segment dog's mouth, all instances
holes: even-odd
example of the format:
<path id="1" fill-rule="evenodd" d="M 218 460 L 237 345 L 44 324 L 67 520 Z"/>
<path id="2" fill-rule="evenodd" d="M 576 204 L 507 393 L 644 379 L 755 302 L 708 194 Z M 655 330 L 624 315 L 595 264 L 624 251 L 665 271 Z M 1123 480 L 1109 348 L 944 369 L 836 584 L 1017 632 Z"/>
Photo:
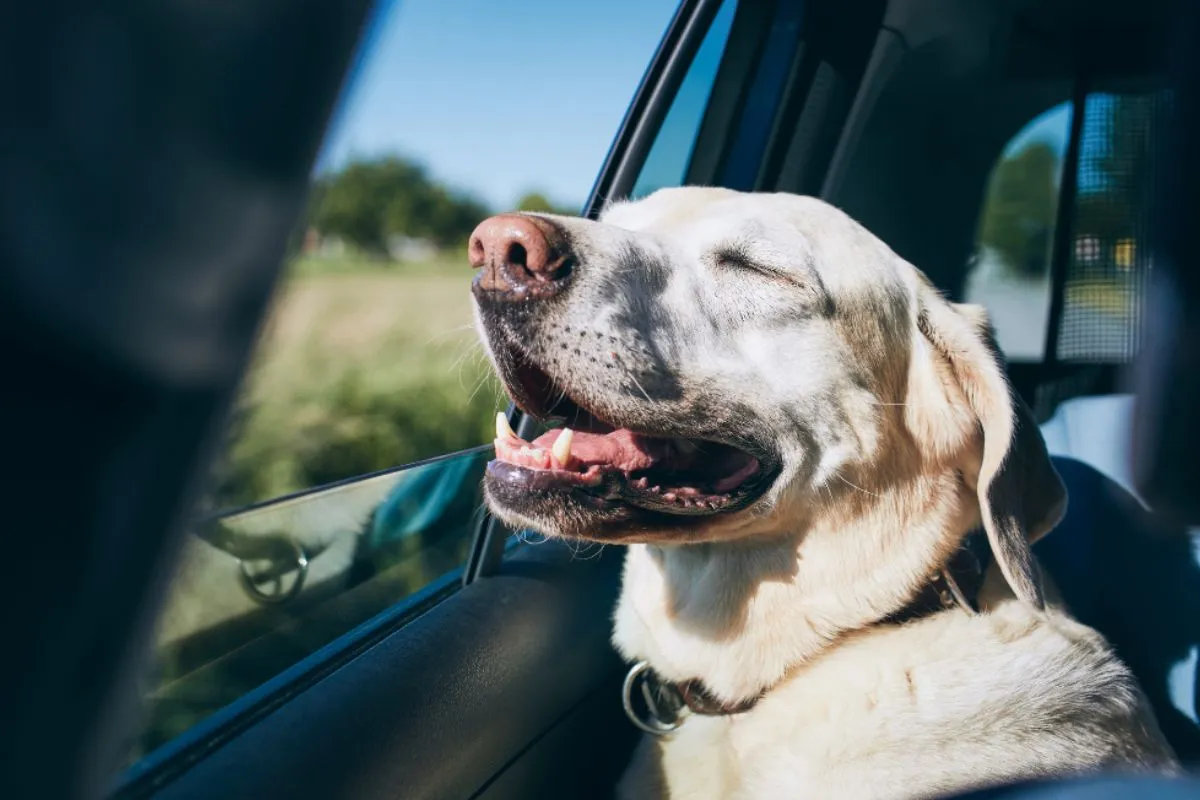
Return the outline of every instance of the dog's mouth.
<path id="1" fill-rule="evenodd" d="M 512 497 L 515 491 L 541 494 L 568 493 L 586 507 L 602 509 L 623 505 L 674 515 L 710 515 L 744 508 L 766 492 L 771 470 L 757 457 L 734 446 L 707 440 L 658 434 L 642 425 L 637 430 L 612 424 L 573 399 L 543 371 L 527 364 L 505 376 L 510 392 L 521 409 L 540 420 L 561 420 L 566 424 L 527 442 L 514 433 L 503 414 L 497 417 L 496 458 L 488 467 L 489 479 L 503 485 L 505 496 Z"/>

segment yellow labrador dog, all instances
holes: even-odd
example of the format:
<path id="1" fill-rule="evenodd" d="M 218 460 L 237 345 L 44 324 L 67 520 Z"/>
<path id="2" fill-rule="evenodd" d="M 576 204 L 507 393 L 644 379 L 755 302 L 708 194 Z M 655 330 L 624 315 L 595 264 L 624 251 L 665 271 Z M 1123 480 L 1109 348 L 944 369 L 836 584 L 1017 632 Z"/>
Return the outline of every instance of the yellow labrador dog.
<path id="1" fill-rule="evenodd" d="M 838 209 L 809 197 L 684 187 L 613 205 L 596 221 L 548 215 L 505 215 L 482 222 L 469 243 L 478 324 L 498 373 L 519 406 L 536 417 L 566 423 L 529 443 L 501 423 L 485 486 L 490 508 L 505 522 L 555 536 L 629 545 L 615 625 L 614 645 L 639 668 L 629 680 L 648 682 L 647 736 L 619 787 L 627 798 L 922 798 L 1001 781 L 1103 768 L 1173 771 L 1176 763 L 1137 684 L 1098 633 L 1072 620 L 1048 594 L 1029 547 L 1062 518 L 1066 494 L 1027 408 L 1011 393 L 982 308 L 947 302 L 918 270 Z"/>

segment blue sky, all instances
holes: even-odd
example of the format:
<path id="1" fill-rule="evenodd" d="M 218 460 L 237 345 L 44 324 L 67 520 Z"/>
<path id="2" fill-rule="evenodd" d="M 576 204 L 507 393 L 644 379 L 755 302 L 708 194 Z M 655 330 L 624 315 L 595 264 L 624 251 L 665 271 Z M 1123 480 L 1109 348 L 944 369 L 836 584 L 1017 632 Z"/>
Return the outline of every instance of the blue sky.
<path id="1" fill-rule="evenodd" d="M 525 190 L 539 189 L 561 203 L 583 203 L 643 73 L 674 12 L 677 0 L 608 0 L 588 3 L 566 0 L 383 0 L 375 29 L 326 144 L 319 168 L 337 167 L 349 157 L 394 152 L 422 161 L 436 178 L 475 194 L 497 208 L 510 207 Z"/>
<path id="2" fill-rule="evenodd" d="M 1085 192 L 1102 190 L 1106 184 L 1103 173 L 1088 166 L 1107 151 L 1109 143 L 1106 118 L 1115 100 L 1115 95 L 1104 93 L 1095 93 L 1088 96 L 1081 140 L 1080 159 L 1080 169 L 1077 177 L 1079 190 Z M 1071 103 L 1063 103 L 1043 113 L 1023 129 L 1005 148 L 1005 155 L 1011 156 L 1029 144 L 1040 141 L 1050 144 L 1061 158 L 1065 157 L 1071 121 Z"/>
<path id="3" fill-rule="evenodd" d="M 540 190 L 562 204 L 583 203 L 639 81 L 675 9 L 677 0 L 609 0 L 586 3 L 575 0 L 381 0 L 376 23 L 329 136 L 318 169 L 335 168 L 352 157 L 396 152 L 424 163 L 436 178 L 479 197 L 497 209 L 509 208 L 525 191 Z M 1010 155 L 1033 141 L 1048 141 L 1061 153 L 1065 146 L 1070 114 L 1065 104 L 1047 112 L 1022 131 L 1005 150 Z M 677 158 L 662 158 L 667 173 L 687 158 L 682 148 Z M 688 139 L 694 131 L 686 124 L 677 133 Z M 707 86 L 689 106 L 704 102 Z M 719 59 L 719 43 L 710 60 Z"/>
<path id="4" fill-rule="evenodd" d="M 1070 128 L 1070 104 L 1065 103 L 1054 107 L 1035 118 L 1012 139 L 1005 149 L 1005 156 L 1011 156 L 1033 142 L 1043 142 L 1051 145 L 1061 158 L 1064 155 Z"/>

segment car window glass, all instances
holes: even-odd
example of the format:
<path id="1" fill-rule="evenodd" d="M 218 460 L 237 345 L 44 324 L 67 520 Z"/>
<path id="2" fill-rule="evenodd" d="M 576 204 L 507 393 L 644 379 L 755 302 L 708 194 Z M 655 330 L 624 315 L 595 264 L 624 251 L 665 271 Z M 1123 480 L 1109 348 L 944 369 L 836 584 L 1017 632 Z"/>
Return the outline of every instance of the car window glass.
<path id="1" fill-rule="evenodd" d="M 726 0 L 720 7 L 691 64 L 652 145 L 631 193 L 632 198 L 643 197 L 660 188 L 679 186 L 683 184 L 692 153 L 729 35 L 737 5 L 736 0 Z"/>
<path id="2" fill-rule="evenodd" d="M 1153 213 L 1152 198 L 1157 121 L 1169 110 L 1174 99 L 1169 89 L 1146 92 L 1089 94 L 1081 130 L 1077 196 L 1071 218 L 1073 241 L 1065 267 L 1062 313 L 1055 351 L 1058 361 L 1081 363 L 1124 363 L 1133 360 L 1139 350 L 1143 318 L 1147 307 Z"/>
<path id="3" fill-rule="evenodd" d="M 185 541 L 182 563 L 160 618 L 157 634 L 154 679 L 146 695 L 143 722 L 131 750 L 131 758 L 142 757 L 188 731 L 223 708 L 244 698 L 276 676 L 406 597 L 426 587 L 465 561 L 480 508 L 482 471 L 493 453 L 485 447 L 233 513 L 196 525 Z"/>
<path id="4" fill-rule="evenodd" d="M 1042 361 L 1051 301 L 1051 253 L 1064 160 L 1070 125 L 1071 103 L 1060 104 L 1035 118 L 1017 133 L 1005 147 L 990 176 L 978 228 L 976 244 L 965 283 L 964 299 L 988 307 L 999 345 L 1011 361 Z"/>
<path id="5" fill-rule="evenodd" d="M 1171 101 L 1168 91 L 1117 94 L 1099 92 L 1088 94 L 1081 127 L 1076 195 L 1068 216 L 1072 236 L 1065 258 L 1061 315 L 1053 354 L 1045 353 L 1052 294 L 1051 255 L 1072 105 L 1064 103 L 1033 119 L 1006 147 L 990 178 L 964 297 L 989 308 L 999 344 L 1011 361 L 1041 362 L 1049 354 L 1062 363 L 1124 363 L 1137 353 L 1149 268 L 1146 241 L 1150 227 L 1149 197 L 1154 120 Z"/>
<path id="6" fill-rule="evenodd" d="M 466 0 L 408 0 L 381 7 L 315 172 L 310 202 L 294 235 L 287 266 L 246 379 L 202 508 L 189 537 L 157 631 L 155 672 L 146 687 L 145 723 L 130 747 L 130 760 L 164 758 L 235 709 L 260 701 L 278 675 L 296 669 L 413 593 L 456 584 L 452 574 L 464 562 L 481 514 L 480 479 L 491 452 L 495 412 L 508 405 L 473 331 L 465 242 L 473 228 L 487 215 L 513 209 L 579 211 L 639 82 L 675 10 L 675 0 L 618 0 L 604 4 L 563 4 L 542 0 L 483 5 Z M 496 46 L 528 35 L 528 17 L 538 17 L 538 47 Z"/>

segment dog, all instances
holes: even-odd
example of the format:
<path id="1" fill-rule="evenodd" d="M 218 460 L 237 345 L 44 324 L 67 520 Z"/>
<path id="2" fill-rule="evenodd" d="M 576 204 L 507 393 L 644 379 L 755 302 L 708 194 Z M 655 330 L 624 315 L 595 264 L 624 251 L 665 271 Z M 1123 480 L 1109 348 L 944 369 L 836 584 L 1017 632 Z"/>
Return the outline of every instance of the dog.
<path id="1" fill-rule="evenodd" d="M 504 523 L 558 537 L 628 545 L 613 644 L 654 686 L 645 694 L 656 715 L 617 790 L 624 798 L 924 798 L 1003 782 L 1105 769 L 1172 773 L 1178 765 L 1139 686 L 1099 633 L 1072 620 L 1031 554 L 1030 544 L 1051 531 L 1066 510 L 1065 490 L 1027 407 L 1012 392 L 984 309 L 946 300 L 923 274 L 846 214 L 817 198 L 687 186 L 612 204 L 595 221 L 545 214 L 502 215 L 482 222 L 469 243 L 476 325 L 505 389 L 527 414 L 562 424 L 528 443 L 498 420 L 496 454 L 485 475 L 486 503 Z M 957 567 L 970 544 L 983 554 L 974 571 Z"/>

